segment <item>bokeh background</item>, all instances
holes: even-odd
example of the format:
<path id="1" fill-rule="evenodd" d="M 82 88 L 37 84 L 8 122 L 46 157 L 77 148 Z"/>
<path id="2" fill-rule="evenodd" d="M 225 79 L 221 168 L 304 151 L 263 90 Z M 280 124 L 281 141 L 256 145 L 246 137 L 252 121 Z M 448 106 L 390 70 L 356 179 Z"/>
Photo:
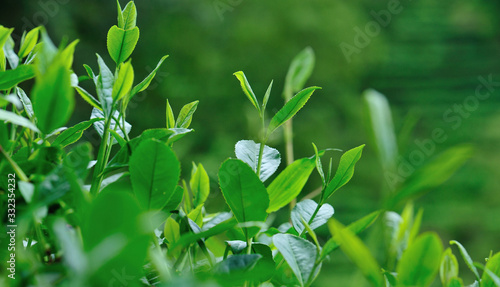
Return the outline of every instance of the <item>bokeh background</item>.
<path id="1" fill-rule="evenodd" d="M 404 159 L 416 148 L 415 140 L 429 139 L 434 128 L 442 128 L 448 137 L 427 160 L 456 144 L 469 143 L 475 146 L 475 154 L 451 179 L 415 202 L 415 206 L 424 208 L 423 230 L 436 230 L 445 243 L 452 238 L 462 242 L 474 259 L 480 261 L 492 251 L 500 251 L 500 30 L 499 19 L 500 1 L 432 0 L 365 0 L 349 1 L 329 0 L 289 1 L 209 0 L 137 0 L 138 24 L 141 33 L 139 43 L 132 57 L 137 78 L 145 77 L 164 54 L 170 55 L 148 91 L 138 96 L 128 112 L 128 121 L 133 125 L 132 136 L 138 135 L 145 128 L 164 127 L 166 98 L 170 101 L 176 115 L 184 104 L 196 100 L 201 100 L 191 126 L 196 130 L 174 147 L 183 162 L 183 174 L 189 175 L 192 160 L 203 164 L 211 176 L 212 195 L 209 202 L 209 212 L 225 207 L 216 181 L 216 173 L 221 162 L 234 154 L 234 144 L 241 139 L 256 139 L 259 127 L 256 113 L 243 95 L 233 72 L 243 70 L 260 99 L 273 78 L 274 86 L 269 105 L 269 117 L 281 107 L 284 80 L 291 59 L 308 45 L 316 54 L 316 66 L 308 84 L 322 87 L 294 120 L 295 157 L 301 157 L 313 155 L 312 141 L 320 148 L 338 148 L 346 150 L 367 142 L 365 151 L 352 181 L 330 200 L 340 221 L 348 223 L 380 207 L 384 182 L 382 170 L 368 132 L 361 93 L 368 88 L 373 88 L 386 95 L 391 106 L 397 135 L 410 135 L 399 150 Z M 55 42 L 80 39 L 73 69 L 79 75 L 85 75 L 84 62 L 97 70 L 95 53 L 105 56 L 106 61 L 111 64 L 106 48 L 107 30 L 116 23 L 116 2 L 111 0 L 2 0 L 0 13 L 1 25 L 16 28 L 15 35 L 38 25 L 45 25 Z M 315 286 L 356 286 L 357 272 L 341 252 L 335 252 L 330 263 L 326 264 Z M 453 110 L 476 93 L 476 87 L 482 83 L 479 77 L 490 80 L 488 99 L 479 101 L 474 109 L 461 114 Z M 383 19 L 383 27 L 360 40 L 359 31 L 391 7 L 398 11 Z M 70 124 L 90 118 L 91 107 L 78 98 L 76 113 Z M 320 185 L 319 176 L 313 174 L 303 196 Z M 268 143 L 284 153 L 284 142 L 279 134 Z M 346 57 L 340 45 L 351 45 L 353 53 Z M 447 113 L 458 118 L 453 122 L 444 118 Z M 341 155 L 332 153 L 335 164 Z M 321 229 L 319 233 L 327 236 L 327 229 Z M 470 275 L 463 266 L 464 278 Z"/>

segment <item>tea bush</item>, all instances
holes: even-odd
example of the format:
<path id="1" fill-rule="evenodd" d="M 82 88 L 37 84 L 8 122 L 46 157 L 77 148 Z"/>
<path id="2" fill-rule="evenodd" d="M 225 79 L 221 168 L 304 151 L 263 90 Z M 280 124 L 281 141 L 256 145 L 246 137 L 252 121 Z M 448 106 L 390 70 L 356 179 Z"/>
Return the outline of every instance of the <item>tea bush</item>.
<path id="1" fill-rule="evenodd" d="M 165 127 L 145 130 L 135 138 L 128 137 L 133 126 L 126 121 L 127 108 L 136 95 L 148 88 L 167 56 L 162 57 L 156 67 L 145 79 L 137 80 L 130 57 L 139 39 L 140 31 L 136 24 L 137 12 L 133 1 L 122 8 L 118 2 L 118 23 L 108 30 L 107 48 L 114 65 L 110 68 L 102 56 L 97 55 L 97 73 L 88 65 L 84 65 L 87 75 L 77 76 L 71 69 L 78 40 L 55 46 L 42 26 L 24 33 L 16 53 L 11 29 L 0 26 L 0 120 L 1 181 L 2 199 L 3 244 L 0 254 L 4 267 L 0 281 L 2 286 L 177 286 L 312 286 L 323 265 L 340 248 L 373 286 L 430 286 L 438 275 L 443 286 L 464 286 L 458 270 L 458 260 L 450 248 L 445 248 L 439 236 L 432 232 L 419 233 L 423 211 L 414 212 L 412 201 L 427 190 L 443 183 L 471 156 L 470 146 L 460 146 L 450 149 L 408 177 L 401 176 L 401 167 L 396 164 L 397 147 L 387 102 L 382 95 L 370 89 L 364 96 L 376 148 L 391 189 L 382 207 L 345 226 L 334 218 L 334 208 L 328 203 L 331 196 L 349 182 L 362 155 L 364 144 L 343 153 L 336 168 L 332 156 L 326 169 L 322 162 L 327 153 L 337 155 L 338 149 L 318 149 L 313 142 L 310 157 L 294 159 L 291 120 L 320 87 L 304 87 L 314 67 L 314 52 L 308 47 L 294 58 L 288 71 L 284 90 L 285 104 L 268 120 L 267 103 L 272 93 L 273 81 L 262 97 L 257 97 L 244 73 L 240 71 L 234 74 L 261 123 L 259 141 L 241 140 L 235 143 L 234 156 L 222 163 L 218 172 L 220 189 L 230 211 L 208 212 L 204 206 L 211 192 L 208 173 L 201 164 L 193 164 L 190 176 L 183 175 L 173 146 L 189 139 L 190 125 L 199 101 L 188 103 L 176 115 L 167 100 Z M 500 253 L 489 255 L 485 264 L 473 261 L 459 242 L 451 241 L 477 280 L 468 286 L 500 286 Z M 75 108 L 75 92 L 94 108 L 88 120 L 68 128 L 64 127 Z M 280 151 L 267 145 L 268 138 L 284 125 L 287 148 L 287 165 L 276 175 L 282 161 Z M 314 170 L 320 175 L 322 186 L 302 201 L 296 201 Z M 363 242 L 357 235 L 373 225 L 382 251 L 374 254 L 373 247 Z M 95 160 L 92 144 L 80 140 L 86 130 L 98 132 L 99 142 Z M 332 236 L 326 241 L 316 235 L 315 229 L 326 224 Z M 289 218 L 282 222 L 276 221 L 275 212 L 289 208 Z M 87 91 L 79 85 L 85 81 L 92 83 L 96 91 Z M 405 206 L 401 214 L 395 212 L 399 206 Z"/>

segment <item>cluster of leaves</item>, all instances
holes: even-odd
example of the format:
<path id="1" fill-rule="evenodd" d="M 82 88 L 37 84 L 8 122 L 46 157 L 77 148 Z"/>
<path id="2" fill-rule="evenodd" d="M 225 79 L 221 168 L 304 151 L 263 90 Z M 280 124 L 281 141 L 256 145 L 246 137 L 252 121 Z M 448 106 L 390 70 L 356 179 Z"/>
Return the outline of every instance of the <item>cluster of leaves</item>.
<path id="1" fill-rule="evenodd" d="M 114 73 L 97 54 L 98 73 L 85 64 L 87 75 L 78 77 L 71 69 L 77 41 L 55 47 L 42 26 L 23 34 L 17 54 L 11 35 L 13 30 L 0 26 L 0 128 L 1 174 L 16 174 L 19 194 L 13 224 L 18 225 L 16 252 L 17 271 L 15 280 L 0 279 L 3 286 L 173 286 L 178 284 L 204 286 L 310 286 L 333 251 L 340 247 L 374 286 L 429 286 L 439 270 L 444 286 L 464 286 L 459 278 L 457 261 L 449 249 L 444 252 L 440 239 L 433 232 L 418 235 L 422 211 L 414 219 L 412 205 L 407 205 L 401 216 L 393 211 L 374 211 L 345 227 L 333 218 L 334 208 L 326 201 L 353 178 L 355 166 L 361 157 L 364 145 L 345 151 L 334 170 L 332 158 L 325 170 L 321 160 L 330 149 L 320 150 L 313 144 L 314 155 L 298 159 L 287 156 L 289 164 L 275 175 L 281 163 L 280 151 L 266 145 L 270 135 L 293 118 L 319 87 L 303 88 L 314 66 L 314 54 L 308 47 L 294 59 L 287 74 L 284 92 L 285 104 L 268 122 L 265 118 L 267 105 L 272 89 L 272 80 L 260 103 L 243 72 L 234 73 L 244 93 L 256 110 L 262 124 L 259 143 L 243 139 L 235 144 L 235 157 L 223 162 L 218 172 L 219 185 L 230 212 L 209 213 L 204 206 L 211 193 L 208 175 L 202 164 L 194 164 L 189 179 L 181 176 L 180 163 L 173 149 L 174 143 L 193 131 L 190 125 L 199 101 L 186 104 L 176 117 L 167 100 L 165 127 L 146 130 L 133 139 L 128 136 L 132 127 L 126 120 L 127 107 L 136 95 L 147 88 L 167 56 L 162 57 L 156 68 L 142 81 L 136 82 L 130 57 L 139 39 L 136 6 L 130 1 L 123 9 L 118 2 L 118 24 L 109 29 L 107 45 L 109 55 L 115 64 Z M 442 176 L 450 176 L 461 162 L 449 160 L 449 164 L 438 168 L 431 163 L 406 181 L 388 202 L 387 209 L 443 182 Z M 383 269 L 357 235 L 377 221 L 388 235 L 387 259 Z M 491 256 L 486 266 L 472 262 L 460 243 L 456 243 L 468 265 L 477 277 L 476 286 L 499 286 L 500 255 Z M 75 91 L 94 108 L 88 120 L 68 128 L 64 127 L 73 112 Z M 307 199 L 295 203 L 315 168 L 321 179 L 317 200 Z M 91 128 L 99 134 L 99 141 L 95 159 L 91 144 L 80 140 L 86 130 Z M 290 205 L 289 222 L 274 222 L 274 213 Z M 323 243 L 314 230 L 326 224 L 333 236 Z M 86 90 L 79 84 L 86 81 L 95 86 L 95 94 Z M 34 77 L 34 85 L 29 95 L 22 89 Z M 2 248 L 0 258 L 8 258 L 7 248 Z M 372 119 L 376 119 L 377 110 L 372 109 Z M 4 192 L 8 189 L 3 181 L 0 187 Z M 485 270 L 481 278 L 476 268 Z"/>

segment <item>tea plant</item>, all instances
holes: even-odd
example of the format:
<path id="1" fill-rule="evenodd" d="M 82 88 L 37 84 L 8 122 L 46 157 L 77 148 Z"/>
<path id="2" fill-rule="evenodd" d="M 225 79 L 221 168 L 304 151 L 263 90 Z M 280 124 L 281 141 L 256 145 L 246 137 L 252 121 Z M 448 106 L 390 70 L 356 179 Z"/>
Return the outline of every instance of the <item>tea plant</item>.
<path id="1" fill-rule="evenodd" d="M 344 152 L 334 170 L 332 158 L 325 170 L 321 160 L 330 149 L 319 150 L 313 143 L 310 157 L 294 159 L 290 121 L 320 87 L 304 87 L 315 63 L 312 49 L 306 49 L 293 60 L 287 75 L 284 92 L 285 104 L 267 121 L 267 104 L 272 92 L 273 80 L 262 97 L 257 97 L 242 71 L 233 73 L 260 120 L 261 130 L 259 141 L 241 140 L 235 143 L 235 157 L 222 162 L 218 172 L 220 189 L 230 211 L 208 212 L 204 206 L 211 192 L 208 174 L 202 164 L 193 164 L 190 176 L 181 175 L 180 164 L 173 145 L 194 130 L 189 128 L 199 101 L 186 104 L 176 115 L 167 100 L 165 128 L 147 129 L 134 139 L 129 136 L 132 126 L 126 119 L 128 106 L 137 94 L 147 89 L 167 56 L 162 57 L 154 70 L 144 80 L 136 81 L 131 57 L 139 38 L 135 2 L 129 2 L 123 9 L 118 2 L 118 23 L 108 31 L 107 47 L 114 66 L 108 66 L 104 58 L 97 54 L 97 71 L 85 64 L 86 75 L 77 77 L 71 68 L 78 40 L 54 46 L 43 26 L 24 33 L 17 53 L 11 35 L 12 29 L 0 27 L 0 148 L 2 155 L 0 173 L 9 179 L 1 182 L 2 206 L 10 206 L 2 214 L 4 234 L 13 234 L 0 252 L 1 262 L 8 262 L 0 280 L 2 286 L 170 286 L 181 284 L 188 286 L 311 286 L 331 253 L 340 247 L 374 286 L 429 286 L 439 271 L 443 286 L 464 286 L 458 275 L 457 260 L 448 248 L 444 253 L 441 241 L 435 233 L 418 234 L 423 212 L 414 217 L 412 204 L 408 204 L 401 216 L 389 210 L 426 188 L 442 183 L 443 179 L 418 180 L 436 169 L 432 164 L 406 181 L 383 210 L 374 211 L 345 227 L 333 217 L 334 209 L 328 202 L 331 196 L 350 181 L 365 145 Z M 376 221 L 390 233 L 387 261 L 383 270 L 370 251 L 356 235 L 371 226 Z M 473 262 L 459 243 L 453 241 L 476 276 L 476 286 L 499 286 L 500 255 L 490 256 L 486 266 Z M 287 125 L 287 166 L 280 171 L 281 153 L 267 144 L 269 137 L 283 125 Z M 93 107 L 89 120 L 65 128 L 75 106 L 74 91 Z M 315 169 L 321 179 L 319 198 L 295 202 Z M 95 160 L 92 144 L 80 141 L 85 131 L 100 135 Z M 326 223 L 333 236 L 324 243 L 313 231 Z M 290 205 L 289 221 L 274 222 L 274 213 Z M 436 175 L 451 175 L 459 163 L 451 161 Z M 87 81 L 96 88 L 89 92 L 81 86 Z M 28 94 L 25 90 L 34 77 L 34 86 Z M 478 268 L 484 270 L 480 278 Z"/>

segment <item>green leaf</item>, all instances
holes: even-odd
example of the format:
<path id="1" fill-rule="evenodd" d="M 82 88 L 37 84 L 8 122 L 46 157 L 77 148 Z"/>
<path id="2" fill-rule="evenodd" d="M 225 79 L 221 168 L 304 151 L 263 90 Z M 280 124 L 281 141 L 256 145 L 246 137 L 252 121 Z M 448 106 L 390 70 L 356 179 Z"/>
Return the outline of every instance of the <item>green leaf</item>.
<path id="1" fill-rule="evenodd" d="M 74 92 L 71 86 L 71 82 L 70 78 L 71 72 L 60 62 L 52 64 L 47 70 L 45 74 L 38 76 L 32 92 L 33 107 L 37 120 L 37 124 L 39 128 L 44 134 L 48 134 L 54 130 L 63 126 L 68 121 L 72 114 L 75 105 Z"/>
<path id="2" fill-rule="evenodd" d="M 382 211 L 375 211 L 350 224 L 346 228 L 350 230 L 354 234 L 356 235 L 368 228 L 372 224 L 373 224 L 378 217 Z M 328 254 L 337 249 L 340 245 L 339 241 L 337 240 L 337 236 L 333 236 L 335 237 L 330 238 L 324 246 L 321 252 L 320 260 L 325 260 Z M 331 233 L 334 233 L 334 230 L 330 230 Z"/>
<path id="3" fill-rule="evenodd" d="M 180 177 L 180 164 L 171 148 L 164 143 L 154 140 L 146 140 L 141 142 L 135 150 L 130 158 L 129 167 L 132 184 L 135 193 L 141 205 L 148 210 L 160 210 L 173 200 L 178 201 L 175 190 Z M 180 200 L 174 204 L 176 205 L 180 204 Z"/>
<path id="4" fill-rule="evenodd" d="M 288 97 L 302 89 L 312 73 L 315 63 L 315 57 L 314 52 L 311 47 L 307 47 L 297 55 L 296 55 L 292 61 L 286 76 L 285 83 L 285 95 L 289 95 Z M 289 98 L 285 98 L 286 101 L 290 100 Z"/>
<path id="5" fill-rule="evenodd" d="M 260 143 L 256 143 L 251 140 L 241 140 L 236 143 L 235 147 L 235 151 L 236 157 L 246 163 L 251 167 L 254 172 L 257 172 L 258 166 L 258 161 L 260 149 Z M 281 160 L 279 151 L 266 145 L 264 148 L 261 165 L 260 174 L 259 176 L 262 182 L 264 182 L 271 176 L 272 176 L 279 166 Z"/>
<path id="6" fill-rule="evenodd" d="M 7 90 L 12 88 L 20 83 L 32 78 L 36 75 L 33 66 L 34 65 L 19 65 L 16 69 L 3 71 L 0 71 L 0 90 Z"/>
<path id="7" fill-rule="evenodd" d="M 229 241 L 225 241 L 225 243 L 231 250 L 233 254 L 239 254 L 243 252 L 247 247 L 247 243 L 245 241 L 237 240 L 227 240 Z"/>
<path id="8" fill-rule="evenodd" d="M 70 128 L 69 128 L 64 131 L 56 138 L 52 144 L 52 146 L 59 146 L 64 147 L 74 143 L 79 140 L 82 136 L 84 131 L 90 127 L 94 122 L 105 120 L 102 118 L 94 118 L 92 119 L 87 121 L 81 122 Z"/>
<path id="9" fill-rule="evenodd" d="M 12 112 L 1 109 L 0 110 L 0 120 L 3 121 L 7 121 L 13 124 L 25 127 L 30 129 L 36 132 L 40 132 L 36 126 L 30 121 L 27 119 Z"/>
<path id="10" fill-rule="evenodd" d="M 314 267 L 316 260 L 317 251 L 315 245 L 308 241 L 299 237 L 289 234 L 277 234 L 273 236 L 273 243 L 282 255 L 292 270 L 299 282 L 301 286 L 306 286 L 311 276 L 313 275 Z"/>
<path id="11" fill-rule="evenodd" d="M 34 113 L 31 100 L 29 98 L 26 94 L 24 90 L 18 87 L 16 87 L 16 93 L 18 96 L 23 105 L 24 109 L 31 120 L 34 118 Z"/>
<path id="12" fill-rule="evenodd" d="M 289 203 L 298 196 L 306 183 L 315 166 L 315 159 L 303 158 L 295 161 L 284 169 L 272 182 L 268 187 L 268 190 L 270 202 L 267 212 L 270 213 L 278 210 Z"/>
<path id="13" fill-rule="evenodd" d="M 323 188 L 325 187 L 328 179 L 325 178 L 325 173 L 324 175 L 323 167 L 321 162 L 321 158 L 319 154 L 318 150 L 315 144 L 313 143 L 312 143 L 315 153 L 315 162 L 316 168 L 321 178 L 323 184 Z"/>
<path id="14" fill-rule="evenodd" d="M 167 99 L 166 114 L 166 125 L 167 129 L 175 128 L 175 119 L 172 108 L 171 107 L 168 100 Z"/>
<path id="15" fill-rule="evenodd" d="M 126 30 L 119 28 L 115 25 L 116 26 L 111 27 L 108 33 L 107 40 L 107 45 L 108 51 L 111 57 L 115 62 L 118 65 L 128 59 L 132 53 L 138 41 L 140 32 L 138 27 L 134 27 L 134 28 L 130 30 Z"/>
<path id="16" fill-rule="evenodd" d="M 192 117 L 197 108 L 199 101 L 195 101 L 188 104 L 184 105 L 179 114 L 175 125 L 175 128 L 188 128 L 191 123 L 192 119 Z"/>
<path id="17" fill-rule="evenodd" d="M 243 71 L 238 71 L 233 74 L 239 81 L 242 89 L 245 94 L 255 108 L 260 112 L 260 107 L 257 99 L 245 75 Z"/>
<path id="18" fill-rule="evenodd" d="M 120 137 L 125 138 L 125 133 L 128 134 L 130 133 L 132 127 L 127 121 L 123 127 L 123 123 L 122 118 L 119 112 L 115 110 L 109 127 L 109 130 L 115 131 Z M 93 125 L 96 130 L 102 138 L 104 133 L 105 121 L 96 121 Z M 97 118 L 101 119 L 105 117 L 104 113 L 100 110 L 96 108 L 92 109 L 91 119 Z M 112 144 L 116 144 L 118 140 L 114 139 L 113 140 Z"/>
<path id="19" fill-rule="evenodd" d="M 481 282 L 481 287 L 500 287 L 500 253 L 496 253 L 493 257 L 489 258 L 486 264 L 485 268 L 485 272 L 483 272 Z"/>
<path id="20" fill-rule="evenodd" d="M 25 58 L 33 49 L 37 43 L 39 34 L 40 27 L 36 27 L 26 34 L 25 38 L 23 33 L 23 37 L 21 41 L 21 45 L 18 54 L 20 58 Z"/>
<path id="21" fill-rule="evenodd" d="M 444 286 L 448 286 L 450 285 L 453 278 L 458 277 L 459 273 L 459 268 L 457 260 L 455 256 L 452 252 L 450 248 L 447 248 L 444 252 L 441 261 L 440 268 L 439 272 L 441 281 L 443 285 Z"/>
<path id="22" fill-rule="evenodd" d="M 210 185 L 209 178 L 207 173 L 201 164 L 199 164 L 196 169 L 196 171 L 191 178 L 190 183 L 190 187 L 194 197 L 193 204 L 195 208 L 199 206 L 204 204 L 204 203 L 208 197 L 210 190 Z"/>
<path id="23" fill-rule="evenodd" d="M 11 36 L 9 34 L 3 48 L 4 55 L 8 61 L 11 68 L 11 69 L 15 69 L 18 67 L 19 63 L 19 58 L 15 52 L 14 53 L 14 48 L 15 44 Z"/>
<path id="24" fill-rule="evenodd" d="M 266 211 L 269 205 L 269 198 L 265 187 L 253 170 L 247 164 L 240 160 L 234 159 L 228 159 L 220 167 L 218 176 L 221 189 L 224 197 L 231 210 L 239 223 L 254 221 L 265 221 L 268 215 Z M 258 227 L 243 228 L 247 239 L 251 238 L 256 235 L 259 230 Z"/>
<path id="25" fill-rule="evenodd" d="M 110 115 L 112 102 L 112 93 L 114 82 L 114 76 L 110 69 L 107 66 L 102 58 L 97 53 L 98 62 L 100 73 L 97 79 L 96 88 L 97 93 L 98 97 L 101 107 L 104 112 L 106 119 Z"/>
<path id="26" fill-rule="evenodd" d="M 266 108 L 268 101 L 270 97 L 270 95 L 272 88 L 273 84 L 273 80 L 272 80 L 266 91 L 263 101 L 262 108 L 262 112 L 264 112 Z"/>
<path id="27" fill-rule="evenodd" d="M 157 65 L 153 71 L 141 82 L 135 86 L 133 88 L 131 92 L 131 97 L 132 97 L 138 93 L 143 91 L 148 88 L 150 84 L 155 76 L 158 70 L 162 64 L 168 56 L 169 55 L 166 55 L 162 57 Z"/>
<path id="28" fill-rule="evenodd" d="M 384 168 L 391 170 L 395 168 L 396 163 L 396 159 L 398 155 L 398 147 L 389 104 L 385 96 L 374 90 L 371 89 L 364 91 L 363 96 L 364 101 L 367 108 L 370 126 L 370 131 L 375 143 L 379 158 Z"/>
<path id="29" fill-rule="evenodd" d="M 461 255 L 468 268 L 473 272 L 477 280 L 479 281 L 481 277 L 479 275 L 477 268 L 476 268 L 472 259 L 465 248 L 458 241 L 452 240 L 448 243 L 450 243 L 450 245 L 457 245 L 457 246 L 459 249 Z"/>
<path id="30" fill-rule="evenodd" d="M 168 129 L 173 132 L 168 139 L 167 144 L 169 144 L 170 145 L 179 140 L 187 134 L 193 131 L 193 129 L 177 128 Z"/>
<path id="31" fill-rule="evenodd" d="M 302 220 L 309 224 L 310 228 L 314 230 L 319 227 L 326 223 L 334 214 L 334 210 L 332 206 L 328 204 L 325 204 L 321 206 L 311 223 L 309 223 L 318 205 L 314 200 L 307 199 L 297 203 L 293 209 L 291 215 L 292 223 L 296 231 L 301 235 L 305 227 Z"/>
<path id="32" fill-rule="evenodd" d="M 118 101 L 130 93 L 133 84 L 134 76 L 134 70 L 129 60 L 128 62 L 120 64 L 120 66 L 117 77 L 113 85 L 112 97 L 114 101 Z"/>
<path id="33" fill-rule="evenodd" d="M 341 157 L 339 165 L 334 177 L 330 182 L 327 187 L 322 197 L 322 201 L 324 202 L 334 193 L 340 188 L 350 181 L 354 173 L 355 166 L 357 162 L 361 157 L 363 149 L 365 145 L 361 145 L 346 152 Z"/>
<path id="34" fill-rule="evenodd" d="M 257 262 L 262 256 L 259 254 L 246 254 L 242 255 L 234 255 L 224 260 L 218 264 L 215 268 L 214 272 L 220 274 L 229 274 L 235 272 L 246 272 L 254 267 Z"/>
<path id="35" fill-rule="evenodd" d="M 274 131 L 280 126 L 293 117 L 306 103 L 314 92 L 316 90 L 322 88 L 318 87 L 309 87 L 299 92 L 285 104 L 271 120 L 268 128 L 267 135 L 269 135 Z"/>
<path id="36" fill-rule="evenodd" d="M 168 217 L 165 223 L 164 230 L 164 234 L 166 241 L 167 239 L 167 244 L 172 244 L 176 242 L 180 239 L 180 227 L 178 223 L 171 217 Z"/>
<path id="37" fill-rule="evenodd" d="M 400 202 L 409 198 L 413 198 L 423 194 L 430 189 L 434 188 L 442 184 L 450 178 L 473 154 L 473 148 L 469 145 L 458 145 L 445 151 L 414 173 L 405 181 L 404 185 L 398 193 L 388 202 L 389 206 L 393 206 Z"/>
<path id="38" fill-rule="evenodd" d="M 367 247 L 349 228 L 346 228 L 340 223 L 333 218 L 328 221 L 329 228 L 337 242 L 339 243 L 342 250 L 359 269 L 367 279 L 369 281 L 376 287 L 380 286 L 381 287 L 385 285 L 383 277 L 381 273 L 381 268 Z"/>
<path id="39" fill-rule="evenodd" d="M 5 44 L 8 40 L 11 34 L 14 30 L 14 28 L 7 28 L 1 25 L 0 26 L 0 50 L 2 50 Z"/>
<path id="40" fill-rule="evenodd" d="M 121 13 L 123 18 L 123 23 L 120 23 L 120 20 L 118 25 L 122 24 L 122 25 L 118 27 L 121 28 L 125 30 L 129 30 L 134 28 L 136 27 L 137 11 L 134 1 L 130 1 L 125 7 Z"/>
<path id="41" fill-rule="evenodd" d="M 92 106 L 97 109 L 102 110 L 102 108 L 98 100 L 94 98 L 91 94 L 82 88 L 78 86 L 77 86 L 75 87 L 74 87 L 80 96 L 88 103 Z"/>
<path id="42" fill-rule="evenodd" d="M 439 269 L 443 248 L 441 241 L 437 234 L 428 232 L 429 233 L 424 233 L 417 237 L 414 243 L 405 250 L 399 262 L 396 270 L 398 274 L 398 286 L 429 286 L 433 281 Z"/>

